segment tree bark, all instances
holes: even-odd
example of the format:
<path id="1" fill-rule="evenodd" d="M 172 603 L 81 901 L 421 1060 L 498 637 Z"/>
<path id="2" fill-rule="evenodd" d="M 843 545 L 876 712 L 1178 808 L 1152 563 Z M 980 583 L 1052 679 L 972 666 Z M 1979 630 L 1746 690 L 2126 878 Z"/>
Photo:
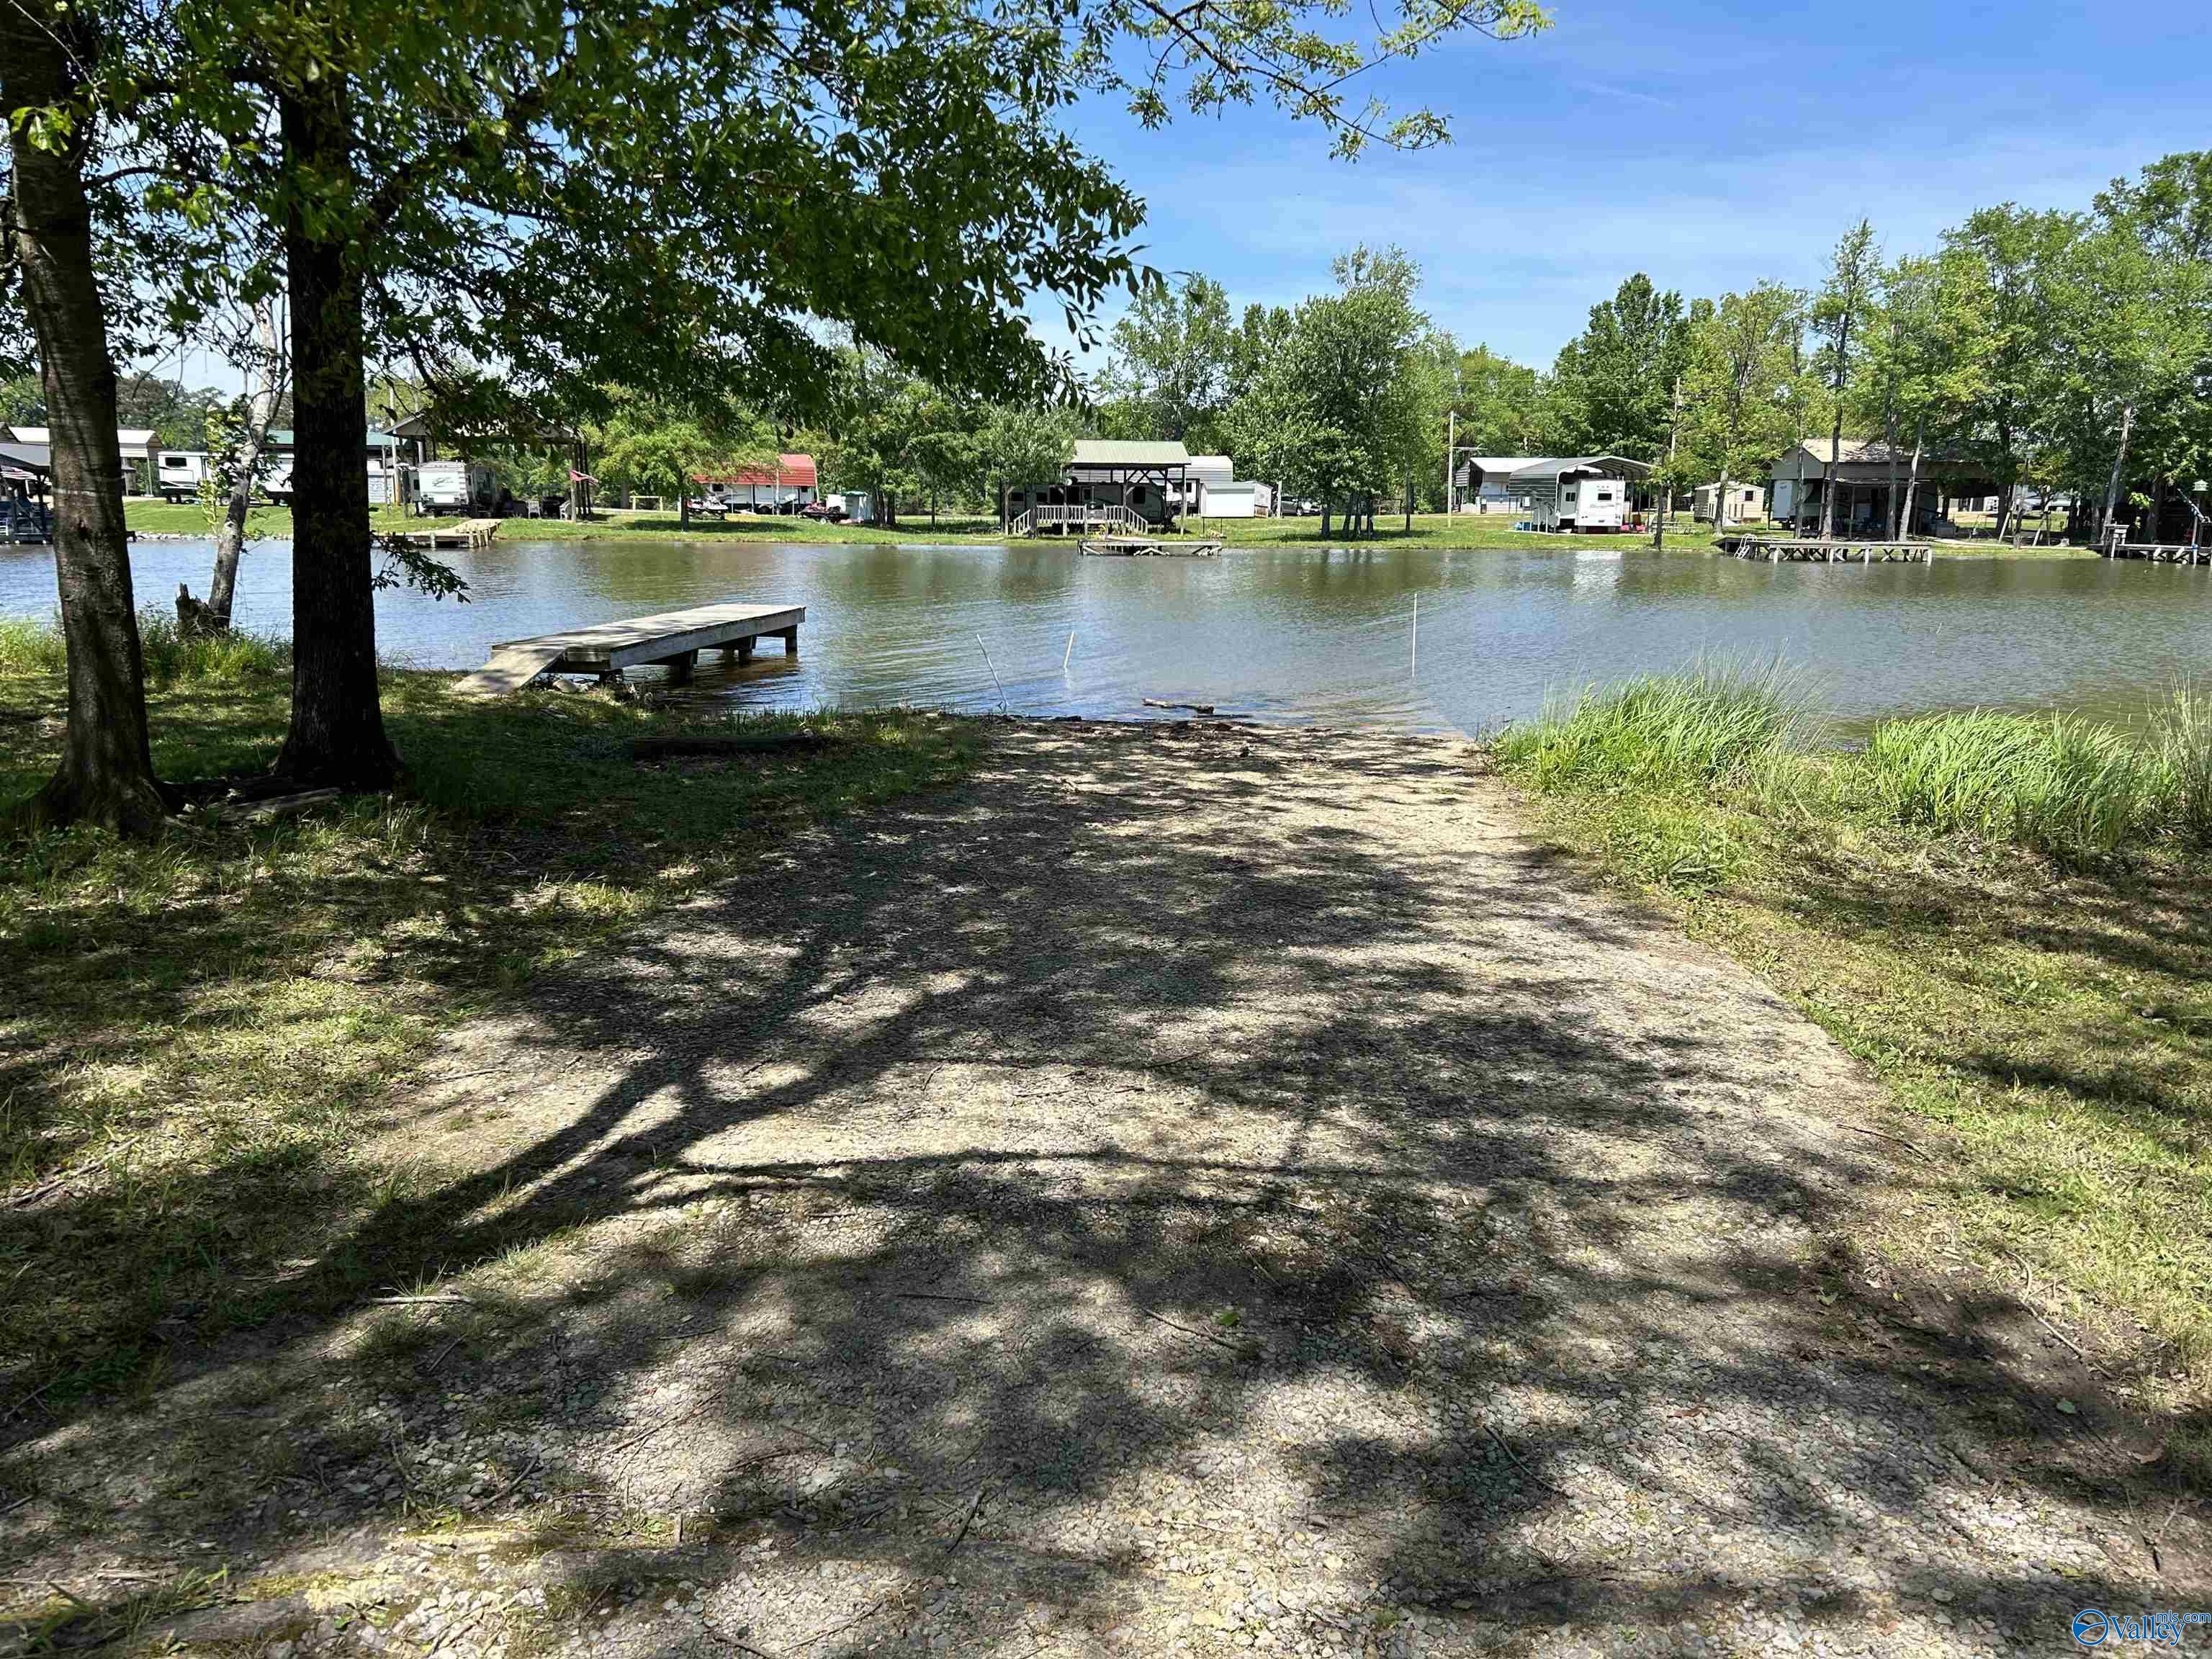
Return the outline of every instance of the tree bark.
<path id="1" fill-rule="evenodd" d="M 283 342 L 279 339 L 273 301 L 255 303 L 254 331 L 259 361 L 255 365 L 254 384 L 247 397 L 245 431 L 231 458 L 234 472 L 222 520 L 216 526 L 215 557 L 208 602 L 195 613 L 200 625 L 228 629 L 231 622 L 236 580 L 248 517 L 270 425 L 282 393 L 284 377 Z M 180 592 L 180 623 L 186 608 Z"/>
<path id="2" fill-rule="evenodd" d="M 1325 540 L 1331 533 L 1332 499 L 1325 493 L 1322 498 L 1320 534 Z"/>
<path id="3" fill-rule="evenodd" d="M 690 522 L 690 510 L 689 480 L 680 468 L 677 477 L 678 484 L 679 529 L 688 529 Z"/>
<path id="4" fill-rule="evenodd" d="M 1898 536 L 1901 539 L 1910 534 L 1912 508 L 1917 496 L 1924 452 L 1924 436 L 1925 421 L 1923 416 L 1917 420 L 1915 442 L 1911 461 L 1904 499 L 1899 514 Z"/>
<path id="5" fill-rule="evenodd" d="M 1841 398 L 1839 394 L 1832 423 L 1831 453 L 1824 467 L 1824 490 L 1819 538 L 1825 541 L 1832 538 L 1833 532 L 1834 506 L 1836 493 L 1836 475 L 1839 461 L 1842 419 Z"/>
<path id="6" fill-rule="evenodd" d="M 1902 539 L 1901 520 L 1902 503 L 1899 492 L 1897 453 L 1897 416 L 1894 393 L 1885 398 L 1884 412 L 1884 442 L 1887 467 L 1886 511 L 1889 535 L 1893 540 Z"/>
<path id="7" fill-rule="evenodd" d="M 91 213 L 82 172 L 93 118 L 79 108 L 77 130 L 58 150 L 34 147 L 22 125 L 10 124 L 13 190 L 7 228 L 20 274 L 23 303 L 38 341 L 52 448 L 56 569 L 67 664 L 68 703 L 63 757 L 54 776 L 16 814 L 33 826 L 86 821 L 128 834 L 151 834 L 167 816 L 170 805 L 150 763 L 142 655 L 128 554 L 122 467 L 117 434 L 117 384 L 94 261 Z M 94 49 L 64 18 L 50 24 L 44 9 L 0 8 L 0 109 L 17 111 L 76 102 L 72 65 Z"/>
<path id="8" fill-rule="evenodd" d="M 2124 474 L 2135 412 L 2135 403 L 2131 400 L 2124 405 L 2118 448 L 2108 481 L 2103 505 L 2102 524 L 2109 525 L 2112 520 Z"/>
<path id="9" fill-rule="evenodd" d="M 377 675 L 368 493 L 362 283 L 343 240 L 295 193 L 287 210 L 283 240 L 289 280 L 295 399 L 294 684 L 291 726 L 277 764 L 277 772 L 298 784 L 380 790 L 395 781 L 398 763 L 382 726 Z M 325 190 L 343 202 L 354 185 L 349 111 L 343 77 L 330 75 L 279 97 L 280 129 L 289 170 L 302 191 Z"/>

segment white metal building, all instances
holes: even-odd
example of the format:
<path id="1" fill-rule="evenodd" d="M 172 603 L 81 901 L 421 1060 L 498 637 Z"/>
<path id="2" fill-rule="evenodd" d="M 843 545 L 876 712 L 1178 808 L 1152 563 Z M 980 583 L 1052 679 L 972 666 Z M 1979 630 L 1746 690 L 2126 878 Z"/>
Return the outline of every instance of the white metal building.
<path id="1" fill-rule="evenodd" d="M 1183 495 L 1183 510 L 1188 514 L 1207 518 L 1237 519 L 1264 516 L 1272 506 L 1272 491 L 1265 483 L 1234 478 L 1231 459 L 1225 455 L 1190 456 Z"/>
<path id="2" fill-rule="evenodd" d="M 1512 473 L 1551 458 L 1535 457 L 1490 457 L 1469 456 L 1455 471 L 1454 482 L 1456 496 L 1455 511 L 1480 514 L 1525 513 L 1532 504 L 1510 486 Z"/>

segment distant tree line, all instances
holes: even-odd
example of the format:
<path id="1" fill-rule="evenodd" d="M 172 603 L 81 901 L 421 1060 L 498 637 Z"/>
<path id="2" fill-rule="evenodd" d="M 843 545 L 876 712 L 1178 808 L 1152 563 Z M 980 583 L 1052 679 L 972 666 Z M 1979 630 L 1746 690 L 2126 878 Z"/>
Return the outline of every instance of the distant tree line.
<path id="1" fill-rule="evenodd" d="M 1849 436 L 1881 440 L 1898 462 L 1891 511 L 1901 523 L 1932 465 L 1992 481 L 2002 495 L 2001 526 L 2031 493 L 2071 492 L 2085 534 L 2136 516 L 2169 520 L 2212 466 L 2212 151 L 2170 155 L 2112 185 L 2083 213 L 1999 206 L 1974 212 L 1930 253 L 1885 259 L 1868 221 L 1845 230 L 1814 289 L 1773 283 L 1691 301 L 1636 273 L 1590 310 L 1586 325 L 1543 371 L 1457 342 L 1420 310 L 1419 270 L 1401 252 L 1358 249 L 1336 262 L 1336 289 L 1292 307 L 1234 308 L 1221 285 L 1200 275 L 1145 291 L 1115 327 L 1090 426 L 1106 437 L 1182 439 L 1192 450 L 1227 452 L 1241 471 L 1360 514 L 1382 496 L 1443 506 L 1446 433 L 1463 454 L 1620 454 L 1653 464 L 1662 489 L 1753 478 L 1801 442 Z"/>

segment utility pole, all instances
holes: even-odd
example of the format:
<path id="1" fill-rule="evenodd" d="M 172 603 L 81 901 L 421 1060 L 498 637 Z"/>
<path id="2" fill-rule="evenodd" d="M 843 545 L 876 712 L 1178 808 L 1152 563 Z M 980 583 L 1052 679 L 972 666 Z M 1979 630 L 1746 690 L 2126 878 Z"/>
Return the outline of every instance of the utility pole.
<path id="1" fill-rule="evenodd" d="M 1456 443 L 1455 434 L 1455 409 L 1448 411 L 1448 443 L 1444 459 L 1443 501 L 1447 516 L 1453 512 L 1455 506 L 1452 496 L 1453 479 L 1455 463 Z"/>

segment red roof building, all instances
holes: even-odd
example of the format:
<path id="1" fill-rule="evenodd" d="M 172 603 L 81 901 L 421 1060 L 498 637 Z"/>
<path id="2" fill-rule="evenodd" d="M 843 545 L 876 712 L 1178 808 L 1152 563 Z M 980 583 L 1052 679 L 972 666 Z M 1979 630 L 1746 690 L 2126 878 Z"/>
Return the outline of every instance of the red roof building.
<path id="1" fill-rule="evenodd" d="M 710 485 L 812 490 L 818 485 L 815 459 L 808 453 L 782 453 L 780 458 L 780 467 L 745 468 L 726 472 L 696 474 L 695 482 Z"/>

